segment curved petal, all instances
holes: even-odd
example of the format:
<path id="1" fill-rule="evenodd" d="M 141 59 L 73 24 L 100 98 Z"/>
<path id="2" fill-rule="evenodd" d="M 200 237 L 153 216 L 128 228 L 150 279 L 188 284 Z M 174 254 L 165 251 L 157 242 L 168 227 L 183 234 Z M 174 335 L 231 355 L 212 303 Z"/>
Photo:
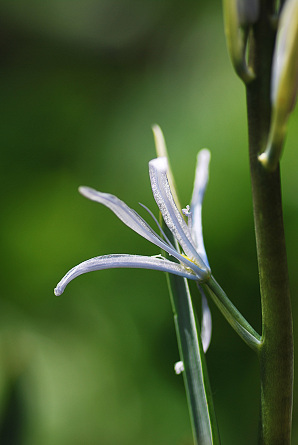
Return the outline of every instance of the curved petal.
<path id="1" fill-rule="evenodd" d="M 202 229 L 202 205 L 205 192 L 209 177 L 209 164 L 211 155 L 209 150 L 203 148 L 198 154 L 197 158 L 197 162 L 193 192 L 191 201 L 192 229 L 191 228 L 192 237 L 199 253 L 205 264 L 209 267 L 209 263 L 207 257 L 204 245 Z"/>
<path id="2" fill-rule="evenodd" d="M 137 255 L 119 254 L 112 254 L 97 257 L 84 261 L 70 270 L 65 275 L 55 288 L 54 292 L 56 296 L 60 296 L 64 291 L 68 283 L 78 276 L 85 273 L 98 270 L 117 268 L 140 268 L 157 270 L 182 276 L 189 279 L 197 280 L 198 278 L 193 272 L 180 265 L 182 264 L 172 262 L 166 259 Z"/>
<path id="3" fill-rule="evenodd" d="M 147 223 L 137 212 L 126 205 L 125 203 L 115 196 L 110 194 L 100 192 L 88 187 L 80 187 L 79 190 L 82 195 L 94 201 L 102 204 L 111 209 L 123 223 L 140 235 L 149 241 L 161 248 L 184 264 L 185 266 L 191 268 L 197 275 L 199 279 L 206 275 L 205 271 L 191 261 L 186 258 L 166 243 Z"/>
<path id="4" fill-rule="evenodd" d="M 188 227 L 181 214 L 178 210 L 174 201 L 168 181 L 167 176 L 167 159 L 163 157 L 157 158 L 149 162 L 149 170 L 152 190 L 156 202 L 162 214 L 164 221 L 179 243 L 187 256 L 204 270 L 206 270 L 206 266 L 199 255 L 194 244 Z"/>

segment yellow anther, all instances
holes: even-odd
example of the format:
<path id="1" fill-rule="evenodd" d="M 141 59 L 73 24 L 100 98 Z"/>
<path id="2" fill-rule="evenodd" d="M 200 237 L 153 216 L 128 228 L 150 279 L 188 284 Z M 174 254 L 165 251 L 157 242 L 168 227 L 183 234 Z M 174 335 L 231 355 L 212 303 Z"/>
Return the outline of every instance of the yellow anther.
<path id="1" fill-rule="evenodd" d="M 196 264 L 195 261 L 194 261 L 187 256 L 183 254 L 181 254 L 184 258 L 193 263 Z"/>

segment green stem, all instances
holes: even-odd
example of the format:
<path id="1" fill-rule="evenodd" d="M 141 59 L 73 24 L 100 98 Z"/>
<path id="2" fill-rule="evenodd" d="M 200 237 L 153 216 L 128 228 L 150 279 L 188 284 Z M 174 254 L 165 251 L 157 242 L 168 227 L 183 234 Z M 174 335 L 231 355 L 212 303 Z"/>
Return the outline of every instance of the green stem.
<path id="1" fill-rule="evenodd" d="M 205 292 L 209 295 L 232 327 L 245 342 L 249 346 L 255 351 L 258 352 L 261 344 L 261 338 L 260 336 L 247 321 L 237 309 L 229 299 L 226 294 L 220 286 L 216 281 L 212 275 L 206 284 L 201 284 Z"/>
<path id="2" fill-rule="evenodd" d="M 262 308 L 262 345 L 260 350 L 261 404 L 260 445 L 289 445 L 291 440 L 292 405 L 293 383 L 293 340 L 291 307 L 289 289 L 287 262 L 282 214 L 281 191 L 279 167 L 273 172 L 266 171 L 259 162 L 257 157 L 265 146 L 270 122 L 271 107 L 270 102 L 270 85 L 272 56 L 275 38 L 275 33 L 270 24 L 270 15 L 273 9 L 273 1 L 265 0 L 260 2 L 261 8 L 259 22 L 254 26 L 250 51 L 250 60 L 257 78 L 247 86 L 247 103 L 249 134 L 249 148 L 253 203 Z"/>

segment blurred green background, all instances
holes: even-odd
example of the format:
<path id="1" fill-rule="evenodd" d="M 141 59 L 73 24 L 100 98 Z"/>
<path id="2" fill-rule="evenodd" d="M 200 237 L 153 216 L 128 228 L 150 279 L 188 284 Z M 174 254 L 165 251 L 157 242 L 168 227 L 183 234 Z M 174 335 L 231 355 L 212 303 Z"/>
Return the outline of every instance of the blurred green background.
<path id="1" fill-rule="evenodd" d="M 0 4 L 1 40 L 0 118 L 2 203 L 1 208 L 1 241 L 2 261 L 0 333 L 0 411 L 1 417 L 0 442 L 4 445 L 64 445 L 97 444 L 190 445 L 192 440 L 182 377 L 174 375 L 173 366 L 179 357 L 165 276 L 159 272 L 126 270 L 103 271 L 82 276 L 71 283 L 62 297 L 54 298 L 53 289 L 64 273 L 79 262 L 94 256 L 111 253 L 158 254 L 158 249 L 125 227 L 110 211 L 83 198 L 77 192 L 78 185 L 86 185 L 115 194 L 138 211 L 140 201 L 158 213 L 151 194 L 147 162 L 155 156 L 151 124 L 158 123 L 164 131 L 182 203 L 188 205 L 191 195 L 196 153 L 205 146 L 212 150 L 210 181 L 204 204 L 204 227 L 205 243 L 214 275 L 237 306 L 260 331 L 260 308 L 248 165 L 244 88 L 233 72 L 226 50 L 220 1 L 134 0 L 26 0 L 3 0 Z M 257 435 L 259 398 L 258 365 L 256 357 L 239 339 L 213 305 L 213 339 L 207 358 L 216 411 L 223 444 L 254 444 Z M 297 157 L 297 109 L 291 120 L 282 166 L 284 205 L 294 317 L 298 318 L 296 298 L 298 283 L 296 252 L 298 248 Z M 297 414 L 294 410 L 293 444 L 298 441 Z"/>

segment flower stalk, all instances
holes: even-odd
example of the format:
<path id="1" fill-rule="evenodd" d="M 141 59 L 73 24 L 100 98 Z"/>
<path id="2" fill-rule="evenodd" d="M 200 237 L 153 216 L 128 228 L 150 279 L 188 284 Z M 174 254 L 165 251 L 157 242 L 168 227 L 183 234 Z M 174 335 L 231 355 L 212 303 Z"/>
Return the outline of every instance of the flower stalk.
<path id="1" fill-rule="evenodd" d="M 275 40 L 275 33 L 270 22 L 270 17 L 273 13 L 274 2 L 269 0 L 261 2 L 260 18 L 253 28 L 252 41 L 250 55 L 250 62 L 256 74 L 256 79 L 247 86 L 247 106 L 249 133 L 249 149 L 253 204 L 261 298 L 262 316 L 262 343 L 259 353 L 261 385 L 260 445 L 290 445 L 291 435 L 293 380 L 293 341 L 292 318 L 282 210 L 280 177 L 279 166 L 272 172 L 265 169 L 258 159 L 258 155 L 262 150 L 269 131 L 271 111 L 270 91 L 272 59 Z"/>
<path id="2" fill-rule="evenodd" d="M 201 285 L 206 293 L 214 302 L 220 311 L 234 330 L 235 330 L 240 337 L 250 348 L 256 352 L 260 350 L 262 343 L 261 337 L 248 322 L 233 304 L 229 299 L 224 291 L 216 281 L 212 275 L 209 280 Z"/>

